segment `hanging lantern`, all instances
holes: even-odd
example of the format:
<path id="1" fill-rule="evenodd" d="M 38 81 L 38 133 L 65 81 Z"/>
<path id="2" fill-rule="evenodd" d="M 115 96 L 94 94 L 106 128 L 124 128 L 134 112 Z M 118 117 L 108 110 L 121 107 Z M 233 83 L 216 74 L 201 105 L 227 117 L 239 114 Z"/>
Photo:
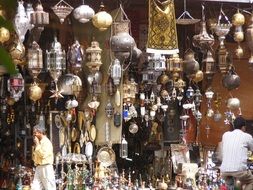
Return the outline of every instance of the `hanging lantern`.
<path id="1" fill-rule="evenodd" d="M 190 49 L 188 49 L 185 53 L 184 59 L 183 70 L 188 76 L 189 77 L 190 77 L 196 73 L 199 69 L 199 64 L 196 60 L 194 56 L 194 51 Z"/>
<path id="2" fill-rule="evenodd" d="M 70 46 L 68 51 L 67 54 L 67 59 L 70 70 L 72 73 L 77 74 L 82 71 L 82 64 L 84 60 L 84 53 L 82 48 L 77 39 L 75 42 L 75 43 Z"/>
<path id="3" fill-rule="evenodd" d="M 109 75 L 106 85 L 107 93 L 108 95 L 113 96 L 115 92 L 115 88 L 112 77 L 110 76 Z"/>
<path id="4" fill-rule="evenodd" d="M 105 111 L 106 115 L 108 118 L 112 118 L 112 117 L 114 113 L 114 108 L 111 102 L 109 100 L 107 104 L 106 103 Z"/>
<path id="5" fill-rule="evenodd" d="M 170 72 L 170 74 L 171 72 L 174 80 L 175 80 L 179 78 L 181 73 L 183 70 L 183 62 L 181 58 L 180 58 L 178 54 L 174 54 L 166 61 L 167 67 L 166 71 Z"/>
<path id="6" fill-rule="evenodd" d="M 90 21 L 89 20 L 93 17 L 95 13 L 93 9 L 89 6 L 88 5 L 84 5 L 84 1 L 82 6 L 81 4 L 79 7 L 78 7 L 74 9 L 73 14 L 74 18 L 80 22 L 82 23 L 86 23 Z"/>
<path id="7" fill-rule="evenodd" d="M 86 64 L 88 68 L 89 68 L 91 72 L 97 71 L 99 70 L 101 65 L 102 65 L 101 58 L 101 54 L 102 50 L 99 46 L 99 43 L 96 41 L 92 41 L 91 44 L 91 46 L 86 49 L 87 62 Z"/>
<path id="8" fill-rule="evenodd" d="M 43 7 L 41 3 L 38 3 L 36 7 L 34 12 L 30 14 L 32 15 L 30 15 L 31 17 L 31 24 L 33 24 L 36 26 L 34 27 L 39 27 L 49 24 L 49 15 L 48 13 L 43 11 Z"/>
<path id="9" fill-rule="evenodd" d="M 133 49 L 135 44 L 135 42 L 133 38 L 129 33 L 129 29 L 130 21 L 127 16 L 121 4 L 120 3 L 120 7 L 115 18 L 117 18 L 119 14 L 120 16 L 119 21 L 114 21 L 113 24 L 113 36 L 111 36 L 110 41 L 110 45 L 111 49 L 114 53 L 115 57 L 119 59 L 124 59 L 128 57 L 129 57 L 130 53 Z M 127 19 L 123 19 L 124 16 Z"/>
<path id="10" fill-rule="evenodd" d="M 68 73 L 68 74 L 61 75 L 58 80 L 57 85 L 61 94 L 66 95 L 70 95 L 79 94 L 82 89 L 82 80 L 76 75 Z"/>
<path id="11" fill-rule="evenodd" d="M 0 27 L 0 43 L 2 43 L 7 42 L 10 38 L 10 33 L 8 29 L 4 27 Z"/>
<path id="12" fill-rule="evenodd" d="M 8 91 L 10 92 L 11 96 L 16 102 L 21 98 L 22 94 L 22 93 L 24 90 L 24 80 L 21 74 L 19 73 L 15 75 L 14 75 L 9 78 L 7 84 L 8 82 Z"/>
<path id="13" fill-rule="evenodd" d="M 41 99 L 42 95 L 42 89 L 37 85 L 39 84 L 36 83 L 32 84 L 29 88 L 29 98 L 34 102 L 35 102 L 40 99 Z"/>
<path id="14" fill-rule="evenodd" d="M 18 65 L 22 65 L 26 64 L 25 57 L 26 59 L 25 52 L 25 47 L 22 42 L 18 40 L 19 41 L 15 41 L 10 47 L 8 51 L 9 51 L 10 55 L 11 56 L 14 63 L 14 64 Z"/>
<path id="15" fill-rule="evenodd" d="M 108 27 L 111 26 L 112 22 L 112 16 L 104 10 L 104 5 L 101 1 L 100 8 L 99 12 L 95 14 L 92 18 L 92 21 L 93 25 L 101 31 L 107 30 Z"/>
<path id="16" fill-rule="evenodd" d="M 63 0 L 60 0 L 57 4 L 52 7 L 53 12 L 57 15 L 60 20 L 61 25 L 63 23 L 65 18 L 72 12 L 73 8 L 73 7 L 68 4 L 68 3 Z"/>
<path id="17" fill-rule="evenodd" d="M 32 44 L 31 48 L 28 49 L 28 68 L 32 74 L 32 76 L 35 78 L 33 79 L 37 79 L 37 77 L 41 71 L 43 67 L 43 54 L 41 49 L 37 42 L 34 41 Z"/>
<path id="18" fill-rule="evenodd" d="M 240 78 L 239 76 L 235 71 L 234 67 L 231 67 L 228 72 L 224 75 L 222 82 L 223 86 L 229 90 L 232 90 L 238 88 L 240 85 Z"/>
<path id="19" fill-rule="evenodd" d="M 150 67 L 156 71 L 165 71 L 166 69 L 166 60 L 165 56 L 163 56 L 159 54 L 153 54 L 150 56 L 148 56 L 148 60 Z"/>
<path id="20" fill-rule="evenodd" d="M 14 19 L 14 23 L 15 29 L 17 33 L 17 35 L 18 35 L 21 42 L 23 42 L 25 38 L 25 35 L 28 29 L 29 29 L 30 21 L 28 18 L 23 5 L 23 1 L 18 1 L 18 5 L 17 12 Z"/>
<path id="21" fill-rule="evenodd" d="M 31 22 L 31 14 L 35 12 L 34 11 L 33 7 L 31 3 L 27 3 L 26 12 L 29 22 L 29 27 L 28 27 L 30 31 L 31 31 L 34 26 Z"/>
<path id="22" fill-rule="evenodd" d="M 126 159 L 128 156 L 128 143 L 123 135 L 120 146 L 120 157 L 124 159 Z"/>
<path id="23" fill-rule="evenodd" d="M 192 87 L 190 85 L 186 91 L 186 96 L 189 100 L 190 99 L 194 96 L 194 91 Z"/>
<path id="24" fill-rule="evenodd" d="M 115 59 L 112 63 L 111 72 L 111 76 L 113 80 L 114 84 L 114 85 L 118 85 L 120 84 L 120 80 L 122 75 L 122 69 L 120 63 L 121 62 L 117 59 Z"/>
<path id="25" fill-rule="evenodd" d="M 58 90 L 57 82 L 59 77 L 63 74 L 62 73 L 66 68 L 65 56 L 65 52 L 66 51 L 62 50 L 61 45 L 57 40 L 56 36 L 54 39 L 54 41 L 51 46 L 51 50 L 50 51 L 46 50 L 46 61 L 47 69 L 49 72 L 55 83 L 55 85 L 56 89 L 51 92 L 55 93 L 50 97 L 56 97 L 54 98 L 62 97 L 62 96 Z"/>
<path id="26" fill-rule="evenodd" d="M 215 61 L 212 55 L 211 51 L 208 50 L 208 51 L 205 58 L 202 61 L 203 69 L 202 69 L 207 79 L 210 80 L 214 77 L 213 76 L 215 73 L 216 68 L 215 67 Z"/>
<path id="27" fill-rule="evenodd" d="M 195 93 L 194 94 L 194 102 L 197 108 L 199 108 L 202 101 L 202 95 L 199 89 L 196 89 Z"/>
<path id="28" fill-rule="evenodd" d="M 238 9 L 236 14 L 233 15 L 232 20 L 232 24 L 235 26 L 242 26 L 245 22 L 245 18 L 243 14 L 241 13 L 240 13 L 239 9 Z"/>
<path id="29" fill-rule="evenodd" d="M 205 53 L 209 50 L 210 50 L 214 43 L 214 38 L 213 36 L 208 34 L 207 31 L 206 26 L 206 22 L 204 10 L 205 7 L 202 4 L 202 19 L 201 23 L 200 32 L 198 35 L 194 35 L 193 38 L 193 44 L 194 46 L 199 48 L 203 53 Z"/>

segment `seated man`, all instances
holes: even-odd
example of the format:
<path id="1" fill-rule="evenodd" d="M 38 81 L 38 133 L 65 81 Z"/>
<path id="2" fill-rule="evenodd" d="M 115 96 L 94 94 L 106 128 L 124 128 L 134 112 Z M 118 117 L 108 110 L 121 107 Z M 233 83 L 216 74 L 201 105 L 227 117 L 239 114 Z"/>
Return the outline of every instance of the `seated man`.
<path id="1" fill-rule="evenodd" d="M 246 185 L 244 190 L 253 190 L 253 176 L 250 170 L 248 170 L 247 165 L 247 161 L 248 155 L 247 157 L 248 150 L 253 151 L 253 139 L 251 135 L 245 132 L 246 130 L 246 122 L 244 118 L 240 116 L 235 119 L 233 123 L 234 127 L 234 130 L 232 131 L 225 132 L 222 137 L 222 150 L 221 148 L 222 156 L 222 161 L 220 169 L 223 177 L 230 176 L 232 176 L 240 180 L 242 185 Z"/>

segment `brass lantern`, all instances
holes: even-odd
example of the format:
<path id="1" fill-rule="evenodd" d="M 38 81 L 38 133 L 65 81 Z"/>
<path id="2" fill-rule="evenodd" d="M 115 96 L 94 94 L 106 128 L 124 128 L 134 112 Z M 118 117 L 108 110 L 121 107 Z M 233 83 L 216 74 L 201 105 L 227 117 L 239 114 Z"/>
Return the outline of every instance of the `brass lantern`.
<path id="1" fill-rule="evenodd" d="M 24 90 L 24 80 L 21 74 L 19 73 L 15 75 L 13 75 L 9 78 L 7 83 L 8 85 L 8 91 L 10 92 L 12 99 L 13 97 L 16 102 L 21 98 L 21 97 Z"/>
<path id="2" fill-rule="evenodd" d="M 86 64 L 87 66 L 90 70 L 92 72 L 98 71 L 101 65 L 102 65 L 101 58 L 101 54 L 102 50 L 99 46 L 99 43 L 96 41 L 92 41 L 91 44 L 91 46 L 86 49 L 87 62 Z"/>
<path id="3" fill-rule="evenodd" d="M 112 22 L 112 16 L 104 10 L 104 5 L 101 1 L 100 9 L 99 12 L 94 15 L 92 19 L 92 21 L 93 25 L 101 31 L 107 30 L 108 27 L 111 26 Z"/>
<path id="4" fill-rule="evenodd" d="M 65 52 L 66 51 L 62 50 L 61 45 L 57 40 L 56 36 L 54 39 L 54 41 L 51 46 L 51 50 L 50 51 L 46 50 L 46 61 L 47 69 L 49 72 L 55 83 L 55 85 L 56 89 L 51 92 L 55 93 L 50 97 L 56 97 L 54 98 L 62 97 L 62 96 L 58 90 L 57 83 L 58 79 L 62 74 L 63 70 L 64 72 L 66 68 L 65 53 Z"/>
<path id="5" fill-rule="evenodd" d="M 41 49 L 37 42 L 34 41 L 32 44 L 31 48 L 28 49 L 28 68 L 32 74 L 35 80 L 37 77 L 41 71 L 43 67 L 43 54 Z"/>
<path id="6" fill-rule="evenodd" d="M 173 73 L 173 78 L 178 78 L 180 74 L 183 70 L 183 62 L 181 58 L 180 58 L 178 54 L 174 54 L 168 59 L 167 60 L 167 71 L 171 73 Z"/>

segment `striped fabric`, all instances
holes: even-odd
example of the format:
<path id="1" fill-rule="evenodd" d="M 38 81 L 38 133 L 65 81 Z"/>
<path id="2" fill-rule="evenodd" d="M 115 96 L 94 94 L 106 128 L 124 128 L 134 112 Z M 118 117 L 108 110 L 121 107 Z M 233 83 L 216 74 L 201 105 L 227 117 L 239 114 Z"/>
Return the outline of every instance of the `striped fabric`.
<path id="1" fill-rule="evenodd" d="M 242 131 L 243 130 L 236 129 L 231 132 L 226 132 L 223 134 L 222 141 L 222 163 L 220 168 L 222 173 L 223 172 L 230 172 L 247 170 L 247 158 L 248 158 L 247 154 L 248 150 L 249 150 L 253 151 L 253 139 L 251 135 Z"/>

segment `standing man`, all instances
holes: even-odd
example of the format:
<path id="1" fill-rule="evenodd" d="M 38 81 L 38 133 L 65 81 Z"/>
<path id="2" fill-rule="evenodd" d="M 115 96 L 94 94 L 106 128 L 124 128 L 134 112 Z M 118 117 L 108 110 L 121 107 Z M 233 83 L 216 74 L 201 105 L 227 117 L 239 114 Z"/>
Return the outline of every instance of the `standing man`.
<path id="1" fill-rule="evenodd" d="M 33 134 L 35 146 L 33 153 L 33 160 L 36 167 L 35 173 L 33 181 L 31 185 L 31 190 L 56 190 L 55 176 L 54 171 L 53 164 L 54 160 L 53 147 L 51 142 L 47 137 L 45 134 L 45 128 L 41 125 L 39 124 L 34 126 L 33 130 Z"/>
<path id="2" fill-rule="evenodd" d="M 253 190 L 253 176 L 251 172 L 247 167 L 248 151 L 253 151 L 253 139 L 251 135 L 245 132 L 246 130 L 246 122 L 244 118 L 240 116 L 239 116 L 233 121 L 234 126 L 234 130 L 232 131 L 225 132 L 222 137 L 222 163 L 220 169 L 223 177 L 229 176 L 233 176 L 239 180 L 241 181 L 242 185 L 246 185 L 244 190 Z"/>

